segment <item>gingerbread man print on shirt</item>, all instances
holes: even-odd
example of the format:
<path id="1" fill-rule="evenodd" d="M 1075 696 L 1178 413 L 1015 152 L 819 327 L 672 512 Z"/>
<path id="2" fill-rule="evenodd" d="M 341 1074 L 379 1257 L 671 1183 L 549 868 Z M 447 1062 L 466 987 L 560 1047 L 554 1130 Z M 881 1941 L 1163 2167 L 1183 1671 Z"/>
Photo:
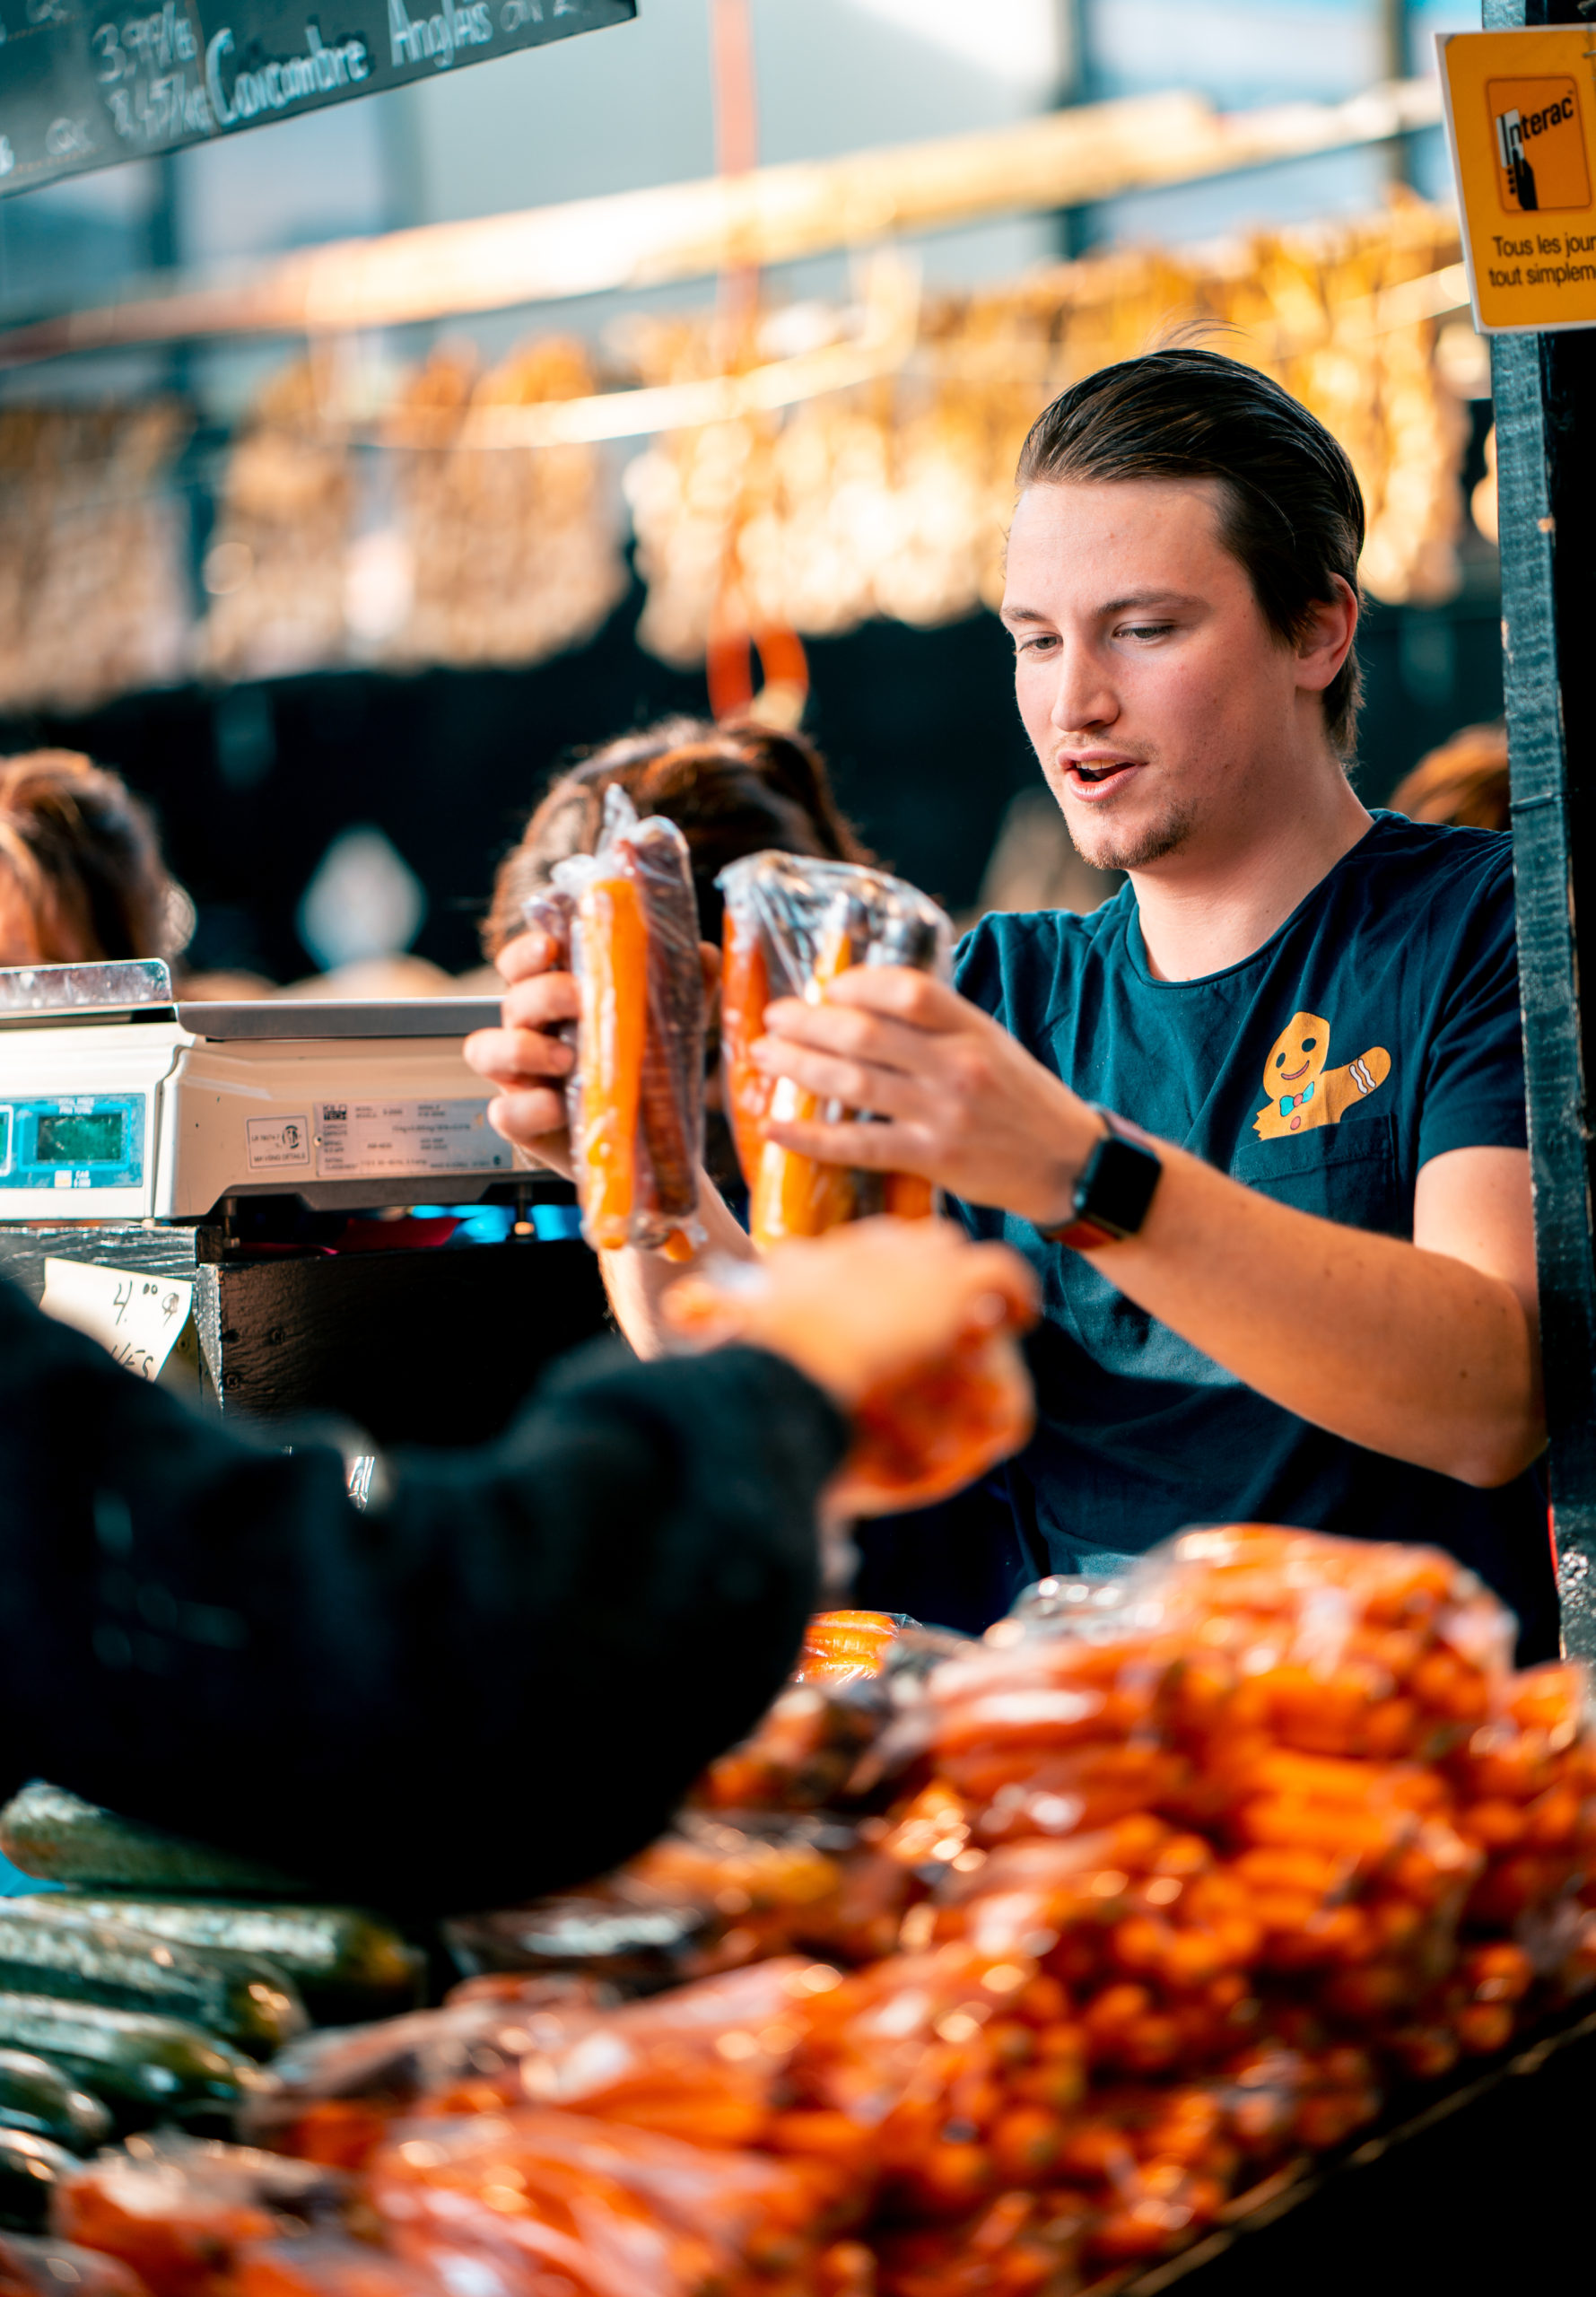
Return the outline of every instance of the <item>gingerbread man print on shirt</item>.
<path id="1" fill-rule="evenodd" d="M 1388 1051 L 1375 1045 L 1346 1066 L 1327 1070 L 1330 1025 L 1318 1016 L 1298 1011 L 1275 1042 L 1264 1066 L 1263 1082 L 1269 1103 L 1254 1117 L 1253 1129 L 1263 1140 L 1284 1138 L 1296 1132 L 1339 1122 L 1347 1108 L 1376 1090 L 1389 1075 L 1391 1064 Z"/>

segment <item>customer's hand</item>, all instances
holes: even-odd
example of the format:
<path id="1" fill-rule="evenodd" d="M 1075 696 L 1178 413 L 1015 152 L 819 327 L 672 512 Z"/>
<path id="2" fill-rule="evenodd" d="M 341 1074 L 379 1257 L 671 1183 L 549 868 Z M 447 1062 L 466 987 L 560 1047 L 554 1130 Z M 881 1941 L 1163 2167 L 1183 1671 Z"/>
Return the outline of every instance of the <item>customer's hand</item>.
<path id="1" fill-rule="evenodd" d="M 534 927 L 505 945 L 495 963 L 506 984 L 499 1027 L 475 1031 L 463 1041 L 467 1063 L 501 1089 L 486 1112 L 492 1127 L 536 1161 L 569 1179 L 573 1177 L 565 1087 L 576 1063 L 571 1025 L 580 1014 L 580 992 L 573 973 L 560 968 L 563 948 L 550 934 Z M 712 1012 L 720 979 L 720 954 L 712 944 L 698 944 L 707 1012 Z"/>
<path id="2" fill-rule="evenodd" d="M 1040 1313 L 1037 1282 L 1027 1263 L 1005 1245 L 972 1243 L 950 1222 L 877 1218 L 839 1227 L 821 1237 L 777 1245 L 756 1265 L 740 1264 L 718 1279 L 715 1268 L 685 1277 L 663 1298 L 665 1319 L 678 1332 L 711 1345 L 737 1340 L 786 1357 L 850 1411 L 864 1398 L 980 1335 L 1027 1329 Z"/>
<path id="3" fill-rule="evenodd" d="M 558 970 L 561 947 L 549 934 L 534 928 L 508 943 L 499 955 L 496 966 L 506 984 L 500 1026 L 475 1031 L 464 1041 L 467 1063 L 499 1088 L 486 1113 L 493 1128 L 541 1164 L 570 1179 L 572 1174 L 564 1090 L 575 1057 L 571 1044 L 558 1034 L 562 1025 L 575 1021 L 580 1007 L 577 982 L 569 970 Z"/>
<path id="4" fill-rule="evenodd" d="M 753 1046 L 753 1059 L 770 1075 L 789 1079 L 818 1098 L 872 1114 L 879 1122 L 767 1120 L 766 1134 L 782 1146 L 828 1163 L 866 1170 L 919 1174 L 969 1202 L 1008 1210 L 1045 1227 L 1061 1226 L 1072 1217 L 1075 1182 L 1103 1129 L 1101 1118 L 997 1022 L 930 975 L 903 967 L 859 966 L 838 976 L 817 1004 L 785 998 L 766 1009 L 767 1035 Z"/>

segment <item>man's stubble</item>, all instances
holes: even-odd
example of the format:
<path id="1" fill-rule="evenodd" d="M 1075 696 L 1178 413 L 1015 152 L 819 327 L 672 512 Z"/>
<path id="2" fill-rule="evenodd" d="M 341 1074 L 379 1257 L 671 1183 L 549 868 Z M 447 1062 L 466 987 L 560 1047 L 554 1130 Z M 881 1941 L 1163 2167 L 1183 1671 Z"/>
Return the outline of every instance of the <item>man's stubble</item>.
<path id="1" fill-rule="evenodd" d="M 1067 827 L 1077 850 L 1085 860 L 1097 869 L 1129 872 L 1151 867 L 1180 850 L 1190 836 L 1194 824 L 1190 811 L 1172 803 L 1157 819 L 1118 833 L 1112 822 L 1078 824 L 1070 808 L 1060 802 Z"/>

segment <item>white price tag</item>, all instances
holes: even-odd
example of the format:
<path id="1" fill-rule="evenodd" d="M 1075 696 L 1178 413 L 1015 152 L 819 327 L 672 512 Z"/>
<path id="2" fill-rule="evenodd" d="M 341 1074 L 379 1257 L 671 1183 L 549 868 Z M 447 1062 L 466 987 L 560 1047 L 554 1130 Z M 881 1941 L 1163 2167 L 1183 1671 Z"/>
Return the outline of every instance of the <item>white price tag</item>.
<path id="1" fill-rule="evenodd" d="M 190 1281 L 53 1257 L 45 1261 L 45 1286 L 41 1304 L 46 1313 L 100 1341 L 117 1362 L 148 1382 L 157 1379 L 189 1318 L 194 1288 Z"/>

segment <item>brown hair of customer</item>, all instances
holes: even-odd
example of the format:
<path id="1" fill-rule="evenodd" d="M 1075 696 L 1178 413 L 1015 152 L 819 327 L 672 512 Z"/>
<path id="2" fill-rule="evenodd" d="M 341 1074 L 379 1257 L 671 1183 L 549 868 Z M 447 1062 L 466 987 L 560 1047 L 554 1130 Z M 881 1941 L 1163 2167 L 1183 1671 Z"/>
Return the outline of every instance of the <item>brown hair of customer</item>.
<path id="1" fill-rule="evenodd" d="M 606 790 L 624 787 L 641 816 L 662 815 L 677 823 L 688 843 L 703 939 L 719 941 L 723 907 L 713 879 L 729 862 L 764 848 L 851 861 L 872 860 L 836 804 L 823 757 L 804 737 L 749 721 L 724 723 L 676 716 L 603 746 L 554 782 L 530 818 L 522 838 L 499 867 L 483 940 L 490 958 L 523 930 L 523 904 L 547 883 L 556 862 L 597 847 Z"/>
<path id="2" fill-rule="evenodd" d="M 0 759 L 0 866 L 9 869 L 35 920 L 40 963 L 64 963 L 164 956 L 168 951 L 172 890 L 151 814 L 118 778 L 78 753 L 46 749 Z"/>
<path id="3" fill-rule="evenodd" d="M 1506 730 L 1502 721 L 1463 728 L 1426 755 L 1395 789 L 1388 802 L 1391 809 L 1417 820 L 1470 827 L 1505 831 L 1509 826 L 1510 784 Z"/>

